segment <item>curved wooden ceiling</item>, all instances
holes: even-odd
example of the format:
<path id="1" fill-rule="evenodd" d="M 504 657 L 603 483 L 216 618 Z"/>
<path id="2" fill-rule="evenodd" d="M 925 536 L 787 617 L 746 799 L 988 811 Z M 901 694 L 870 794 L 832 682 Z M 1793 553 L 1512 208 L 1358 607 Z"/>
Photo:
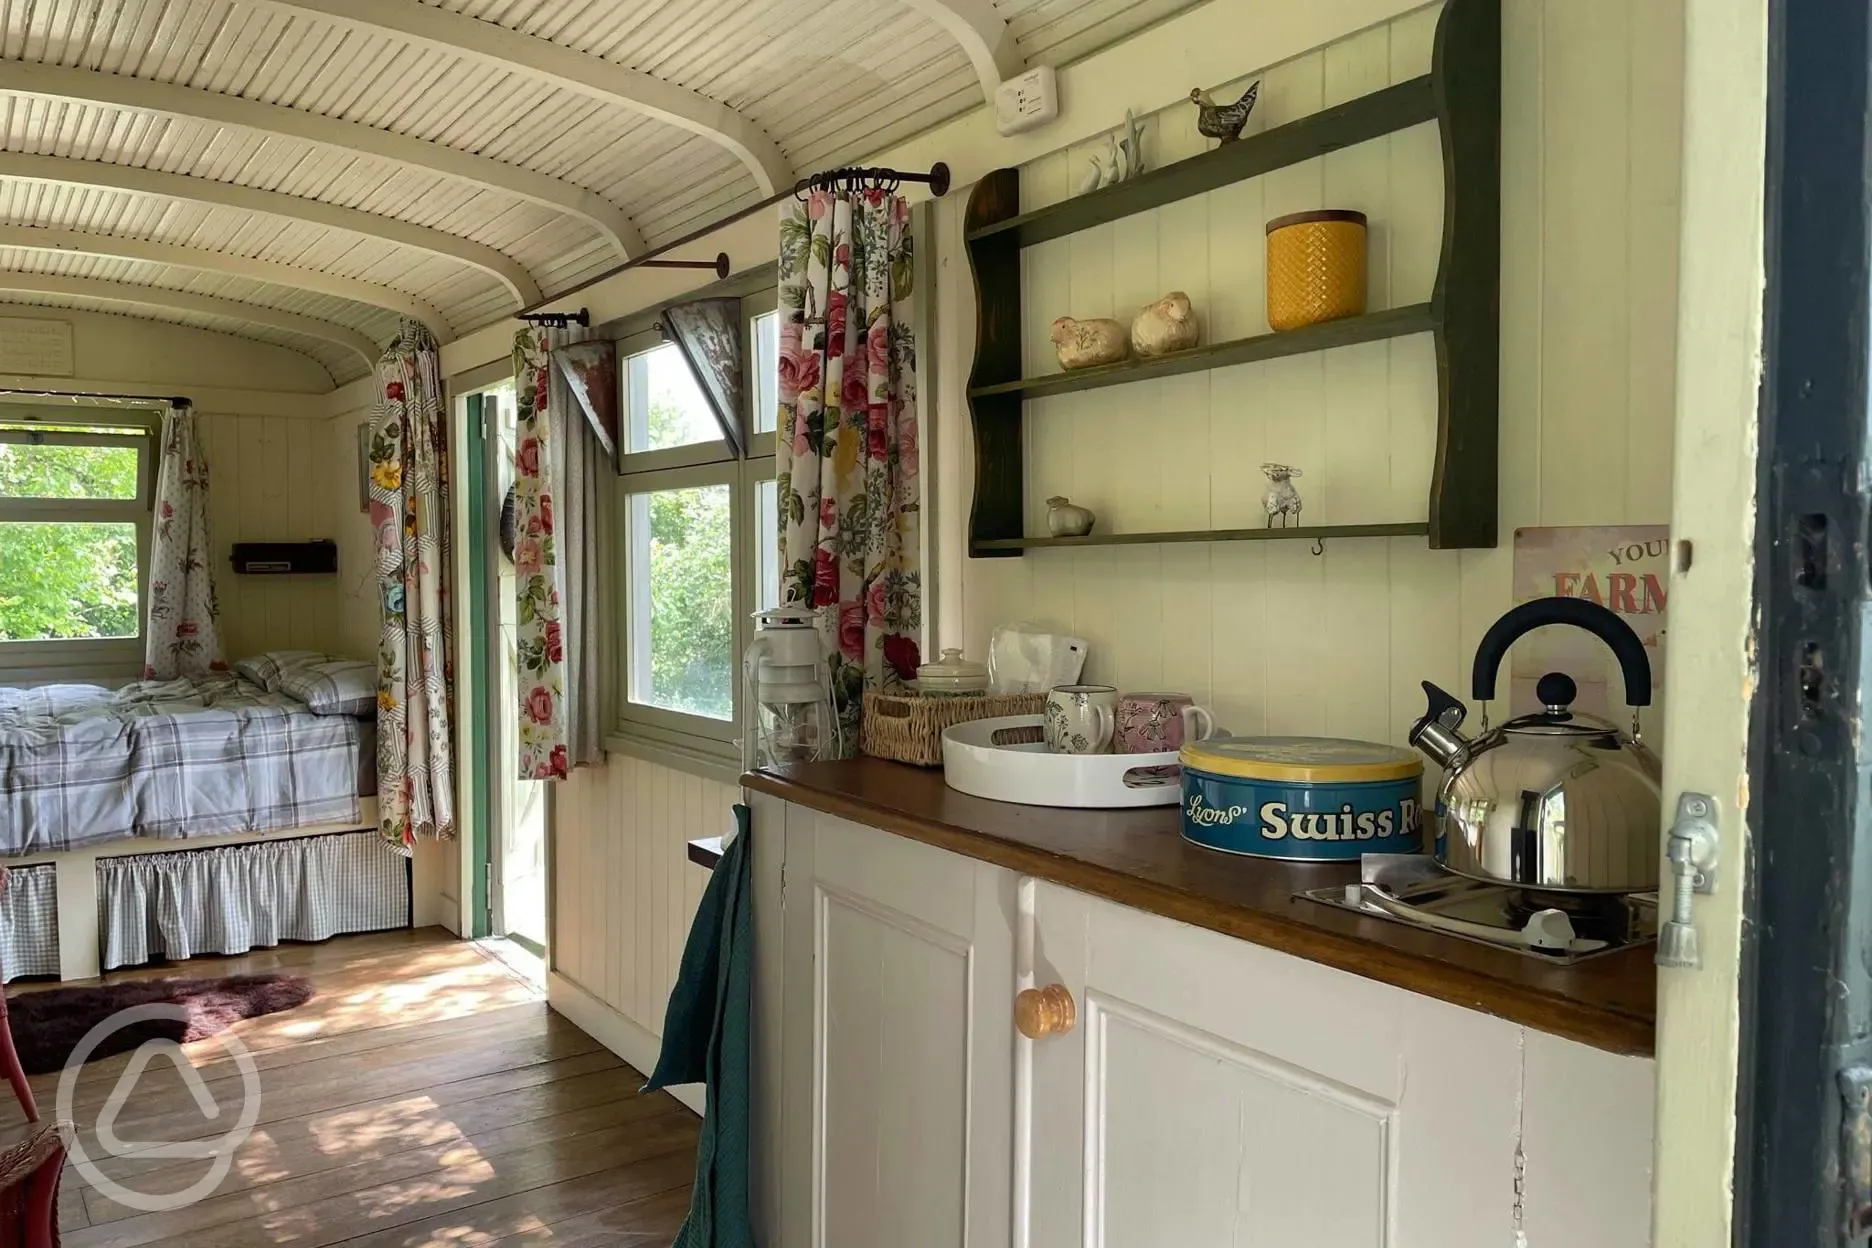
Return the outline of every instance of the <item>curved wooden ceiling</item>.
<path id="1" fill-rule="evenodd" d="M 791 183 L 796 176 L 866 156 L 978 105 L 1002 75 L 1084 56 L 1196 0 L 86 0 L 0 0 L 0 302 L 103 309 L 240 333 L 314 355 L 339 384 L 368 372 L 371 343 L 388 339 L 398 315 L 419 314 L 443 340 L 502 319 L 521 306 Z"/>

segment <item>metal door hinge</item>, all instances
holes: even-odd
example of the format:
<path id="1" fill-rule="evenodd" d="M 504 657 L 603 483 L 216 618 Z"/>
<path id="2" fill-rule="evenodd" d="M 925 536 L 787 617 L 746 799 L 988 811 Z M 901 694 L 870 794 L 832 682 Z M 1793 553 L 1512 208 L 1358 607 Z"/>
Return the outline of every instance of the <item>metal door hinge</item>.
<path id="1" fill-rule="evenodd" d="M 1693 896 L 1714 892 L 1720 847 L 1716 800 L 1707 794 L 1687 792 L 1680 795 L 1675 820 L 1669 831 L 1666 852 L 1673 880 L 1672 908 L 1669 920 L 1660 925 L 1655 960 L 1660 967 L 1694 969 L 1701 966 L 1700 945 L 1694 923 Z"/>
<path id="2" fill-rule="evenodd" d="M 1872 1067 L 1853 1065 L 1840 1070 L 1837 1077 L 1842 1100 L 1840 1134 L 1840 1181 L 1842 1190 L 1841 1227 L 1842 1244 L 1861 1245 L 1872 1228 Z"/>

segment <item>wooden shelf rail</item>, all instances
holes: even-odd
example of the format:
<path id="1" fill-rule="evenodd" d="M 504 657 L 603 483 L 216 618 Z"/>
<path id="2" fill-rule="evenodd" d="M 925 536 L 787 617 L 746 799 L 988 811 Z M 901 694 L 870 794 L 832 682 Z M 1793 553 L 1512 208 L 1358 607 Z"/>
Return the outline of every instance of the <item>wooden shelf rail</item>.
<path id="1" fill-rule="evenodd" d="M 1006 394 L 1037 398 L 1325 350 L 1435 330 L 1438 323 L 1430 304 L 1425 303 L 1331 321 L 1296 330 L 1264 334 L 1226 342 L 1201 345 L 1188 350 L 1151 358 L 1138 358 L 1066 372 L 1037 376 L 970 389 L 971 399 Z"/>
<path id="2" fill-rule="evenodd" d="M 1354 538 L 1425 536 L 1430 530 L 1426 522 L 1350 525 L 1334 525 L 1214 530 L 1184 530 L 1148 533 L 1093 534 L 1081 537 L 1026 537 L 986 540 L 980 544 L 982 549 L 992 551 L 1018 551 L 1047 548 L 1274 540 L 1320 540 Z"/>
<path id="3" fill-rule="evenodd" d="M 1059 203 L 966 231 L 965 240 L 972 242 L 1011 236 L 1017 247 L 1029 247 L 1362 143 L 1437 118 L 1433 75 L 1424 75 L 1216 148 L 1112 186 L 1075 196 Z"/>

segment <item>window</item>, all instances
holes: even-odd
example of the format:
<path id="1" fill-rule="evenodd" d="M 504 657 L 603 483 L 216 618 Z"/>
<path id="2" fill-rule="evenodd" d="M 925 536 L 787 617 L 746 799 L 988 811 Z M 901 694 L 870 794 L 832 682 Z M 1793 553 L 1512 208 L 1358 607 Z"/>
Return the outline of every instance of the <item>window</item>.
<path id="1" fill-rule="evenodd" d="M 738 661 L 751 635 L 751 613 L 778 598 L 777 514 L 772 436 L 776 421 L 778 320 L 770 296 L 743 299 L 744 357 L 748 362 L 747 410 L 736 414 L 742 429 L 754 432 L 749 458 L 736 459 L 708 402 L 676 347 L 653 332 L 625 337 L 620 343 L 625 449 L 620 461 L 622 643 L 618 673 L 621 731 L 627 737 L 732 762 L 744 699 Z"/>
<path id="2" fill-rule="evenodd" d="M 629 415 L 628 452 L 667 450 L 717 442 L 721 439 L 720 428 L 691 372 L 674 346 L 666 345 L 628 357 L 625 373 L 626 396 L 625 407 Z"/>
<path id="3" fill-rule="evenodd" d="M 725 721 L 734 719 L 735 620 L 733 607 L 732 490 L 726 483 L 639 492 L 630 496 L 630 564 L 643 572 L 634 578 L 628 629 L 634 642 L 629 670 L 630 702 Z"/>
<path id="4" fill-rule="evenodd" d="M 66 413 L 44 415 L 0 415 L 0 668 L 88 668 L 140 662 L 143 583 L 149 536 L 152 439 L 151 426 L 140 422 L 92 423 Z"/>

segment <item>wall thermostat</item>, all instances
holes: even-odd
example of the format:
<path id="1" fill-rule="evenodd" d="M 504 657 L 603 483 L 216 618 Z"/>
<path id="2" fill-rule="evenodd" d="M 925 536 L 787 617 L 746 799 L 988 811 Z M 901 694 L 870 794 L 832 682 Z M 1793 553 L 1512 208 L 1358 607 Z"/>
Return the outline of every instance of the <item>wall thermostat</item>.
<path id="1" fill-rule="evenodd" d="M 996 125 L 999 133 L 1005 136 L 1027 131 L 1055 120 L 1060 113 L 1057 82 L 1054 69 L 1041 65 L 1005 82 L 995 92 Z"/>

